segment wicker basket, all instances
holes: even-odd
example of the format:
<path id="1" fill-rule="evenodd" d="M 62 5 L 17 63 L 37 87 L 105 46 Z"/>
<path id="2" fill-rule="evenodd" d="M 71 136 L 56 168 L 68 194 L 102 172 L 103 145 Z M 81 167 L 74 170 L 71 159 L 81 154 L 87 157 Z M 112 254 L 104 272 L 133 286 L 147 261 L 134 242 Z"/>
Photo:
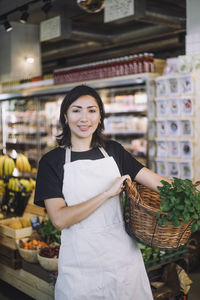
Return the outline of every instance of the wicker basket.
<path id="1" fill-rule="evenodd" d="M 161 198 L 158 193 L 154 192 L 140 184 L 133 182 L 127 181 L 125 185 L 126 196 L 126 203 L 124 211 L 124 217 L 126 230 L 129 235 L 137 239 L 147 245 L 154 247 L 158 247 L 162 249 L 176 249 L 185 245 L 187 242 L 191 234 L 191 228 L 194 221 L 190 221 L 185 225 L 182 221 L 180 226 L 178 227 L 173 226 L 172 223 L 168 222 L 168 226 L 162 226 L 158 225 L 158 220 L 156 216 L 157 211 L 160 211 L 160 204 Z"/>

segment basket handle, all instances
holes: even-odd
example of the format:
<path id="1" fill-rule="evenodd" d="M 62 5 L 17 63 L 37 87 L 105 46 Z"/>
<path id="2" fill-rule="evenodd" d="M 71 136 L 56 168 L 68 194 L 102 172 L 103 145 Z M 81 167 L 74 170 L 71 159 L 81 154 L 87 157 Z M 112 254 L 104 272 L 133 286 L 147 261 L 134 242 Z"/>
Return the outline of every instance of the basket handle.
<path id="1" fill-rule="evenodd" d="M 135 200 L 136 203 L 138 203 L 142 201 L 141 197 L 137 189 L 137 184 L 134 180 L 133 183 L 131 180 L 127 179 L 125 182 L 125 190 L 127 197 L 129 197 Z"/>

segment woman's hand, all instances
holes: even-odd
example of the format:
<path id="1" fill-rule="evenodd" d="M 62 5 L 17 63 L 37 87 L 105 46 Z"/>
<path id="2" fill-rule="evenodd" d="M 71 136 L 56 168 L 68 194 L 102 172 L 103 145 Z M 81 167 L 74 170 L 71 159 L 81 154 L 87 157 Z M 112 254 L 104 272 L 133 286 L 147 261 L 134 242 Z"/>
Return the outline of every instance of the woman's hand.
<path id="1" fill-rule="evenodd" d="M 106 194 L 107 194 L 109 198 L 113 197 L 119 194 L 123 189 L 124 185 L 124 181 L 127 180 L 131 180 L 130 176 L 128 175 L 123 175 L 125 176 L 118 177 L 116 178 L 108 190 L 106 190 Z"/>

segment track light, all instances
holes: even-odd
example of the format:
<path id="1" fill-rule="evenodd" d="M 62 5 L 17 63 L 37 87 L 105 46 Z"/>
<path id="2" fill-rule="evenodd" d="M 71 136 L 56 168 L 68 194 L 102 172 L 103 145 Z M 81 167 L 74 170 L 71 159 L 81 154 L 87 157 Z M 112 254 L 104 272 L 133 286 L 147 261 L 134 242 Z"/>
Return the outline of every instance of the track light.
<path id="1" fill-rule="evenodd" d="M 8 32 L 12 30 L 13 30 L 13 28 L 11 24 L 10 25 L 9 21 L 5 20 L 3 24 L 4 28 L 5 28 L 6 32 Z"/>
<path id="2" fill-rule="evenodd" d="M 27 22 L 29 16 L 29 13 L 26 11 L 24 11 L 21 16 L 20 21 L 22 24 L 28 23 Z"/>

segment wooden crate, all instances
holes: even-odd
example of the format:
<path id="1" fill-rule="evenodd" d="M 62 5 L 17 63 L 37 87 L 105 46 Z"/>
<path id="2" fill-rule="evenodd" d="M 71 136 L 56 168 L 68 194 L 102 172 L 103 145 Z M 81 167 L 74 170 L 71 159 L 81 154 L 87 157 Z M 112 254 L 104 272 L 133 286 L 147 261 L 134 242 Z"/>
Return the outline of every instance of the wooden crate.
<path id="1" fill-rule="evenodd" d="M 22 259 L 18 252 L 16 244 L 16 240 L 9 237 L 0 235 L 0 262 L 14 269 L 18 269 L 22 267 Z"/>
<path id="2" fill-rule="evenodd" d="M 12 217 L 14 218 L 9 218 L 4 220 L 0 220 L 0 232 L 1 236 L 2 234 L 12 238 L 17 239 L 30 236 L 32 233 L 32 227 L 28 227 L 19 229 L 13 229 L 7 226 L 11 221 L 19 219 L 21 219 L 24 217 Z"/>
<path id="3" fill-rule="evenodd" d="M 55 284 L 56 279 L 56 275 L 55 272 L 51 272 L 46 270 L 41 267 L 39 263 L 32 263 L 28 262 L 23 259 L 22 260 L 22 268 L 29 273 L 30 273 L 49 283 Z"/>

